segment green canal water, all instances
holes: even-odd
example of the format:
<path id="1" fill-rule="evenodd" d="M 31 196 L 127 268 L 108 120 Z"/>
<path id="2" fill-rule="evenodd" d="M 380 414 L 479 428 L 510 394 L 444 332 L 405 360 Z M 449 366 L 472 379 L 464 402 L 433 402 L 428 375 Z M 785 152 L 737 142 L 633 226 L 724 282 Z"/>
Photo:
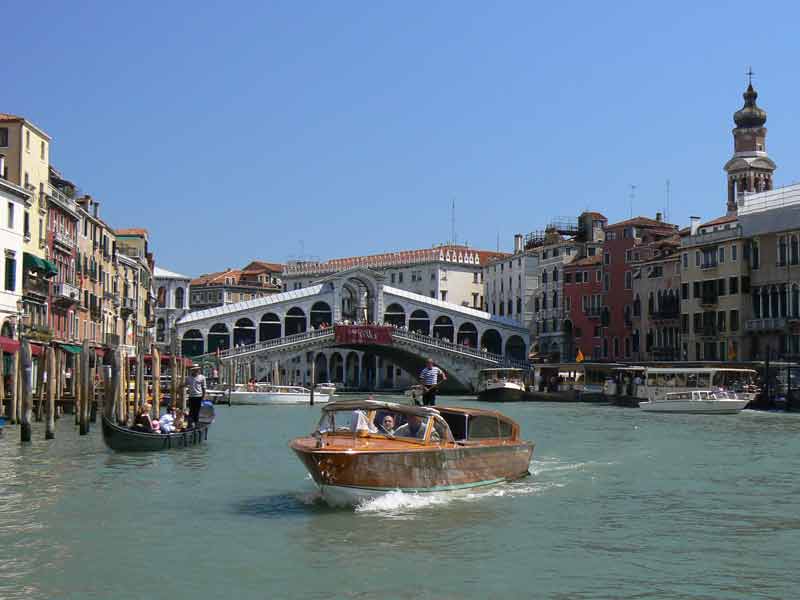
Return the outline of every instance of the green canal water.
<path id="1" fill-rule="evenodd" d="M 220 407 L 207 446 L 151 455 L 115 455 L 104 448 L 97 425 L 89 436 L 79 437 L 68 419 L 59 420 L 56 442 L 46 443 L 39 427 L 33 444 L 21 448 L 16 428 L 8 427 L 0 440 L 0 599 L 33 598 L 355 598 L 794 598 L 800 594 L 800 417 L 791 415 L 746 412 L 736 416 L 669 416 L 605 406 L 534 403 L 505 405 L 501 410 L 520 421 L 524 435 L 537 443 L 528 479 L 476 492 L 429 497 L 395 494 L 353 509 L 330 508 L 321 503 L 300 462 L 287 450 L 288 439 L 311 431 L 319 410 L 308 407 Z"/>

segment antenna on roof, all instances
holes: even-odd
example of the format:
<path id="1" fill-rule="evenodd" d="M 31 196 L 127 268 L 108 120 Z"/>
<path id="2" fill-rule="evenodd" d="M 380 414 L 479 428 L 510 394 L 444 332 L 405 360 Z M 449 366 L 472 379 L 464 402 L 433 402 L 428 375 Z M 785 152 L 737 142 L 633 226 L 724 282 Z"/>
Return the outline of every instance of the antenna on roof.
<path id="1" fill-rule="evenodd" d="M 633 184 L 629 184 L 630 190 L 629 198 L 630 202 L 630 218 L 633 218 L 633 206 L 635 201 L 637 185 Z"/>
<path id="2" fill-rule="evenodd" d="M 500 234 L 499 232 L 497 233 L 496 248 L 496 249 L 499 254 L 500 248 Z"/>
<path id="3" fill-rule="evenodd" d="M 664 221 L 669 222 L 668 218 L 670 206 L 670 202 L 671 182 L 667 178 L 666 183 L 665 195 L 666 193 L 665 202 Z"/>
<path id="4" fill-rule="evenodd" d="M 451 244 L 455 245 L 457 244 L 455 224 L 455 198 L 453 198 L 451 208 Z"/>

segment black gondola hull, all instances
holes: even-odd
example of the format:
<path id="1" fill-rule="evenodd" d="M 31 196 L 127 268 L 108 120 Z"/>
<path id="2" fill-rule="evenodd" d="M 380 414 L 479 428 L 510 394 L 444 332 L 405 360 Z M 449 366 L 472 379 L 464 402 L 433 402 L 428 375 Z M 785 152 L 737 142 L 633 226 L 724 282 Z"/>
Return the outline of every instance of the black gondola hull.
<path id="1" fill-rule="evenodd" d="M 198 428 L 182 432 L 167 434 L 138 432 L 117 425 L 104 416 L 102 420 L 103 439 L 106 445 L 113 450 L 124 452 L 149 451 L 158 451 L 197 445 L 206 441 L 210 424 L 202 424 Z"/>

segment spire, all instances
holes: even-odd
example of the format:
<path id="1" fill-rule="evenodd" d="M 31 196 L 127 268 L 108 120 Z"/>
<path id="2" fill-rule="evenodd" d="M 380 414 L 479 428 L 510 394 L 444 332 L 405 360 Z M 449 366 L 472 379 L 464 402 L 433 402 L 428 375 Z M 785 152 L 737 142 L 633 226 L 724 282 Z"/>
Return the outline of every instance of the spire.
<path id="1" fill-rule="evenodd" d="M 734 114 L 734 121 L 737 127 L 744 128 L 750 128 L 763 127 L 767 119 L 767 113 L 756 105 L 756 100 L 758 95 L 752 85 L 752 80 L 753 72 L 751 67 L 747 72 L 748 80 L 748 86 L 743 95 L 744 102 L 744 106 Z"/>

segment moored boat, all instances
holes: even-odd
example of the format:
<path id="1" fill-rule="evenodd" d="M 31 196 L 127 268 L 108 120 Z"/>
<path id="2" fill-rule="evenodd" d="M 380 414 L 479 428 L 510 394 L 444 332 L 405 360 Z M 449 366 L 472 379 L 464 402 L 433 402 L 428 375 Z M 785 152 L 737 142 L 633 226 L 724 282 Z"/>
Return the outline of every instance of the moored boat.
<path id="1" fill-rule="evenodd" d="M 324 406 L 318 428 L 309 436 L 295 439 L 289 444 L 319 487 L 323 498 L 331 504 L 352 504 L 390 492 L 422 493 L 452 491 L 496 484 L 527 476 L 534 444 L 520 439 L 518 423 L 497 412 L 471 408 L 411 406 L 372 400 L 333 401 Z"/>
<path id="2" fill-rule="evenodd" d="M 648 412 L 708 414 L 735 414 L 744 409 L 749 402 L 749 398 L 743 398 L 732 392 L 705 390 L 693 390 L 687 391 L 668 393 L 661 397 L 639 403 L 639 409 Z"/>
<path id="3" fill-rule="evenodd" d="M 479 372 L 477 389 L 479 401 L 500 402 L 519 401 L 524 399 L 526 388 L 524 381 L 524 372 L 520 369 L 484 369 Z"/>
<path id="4" fill-rule="evenodd" d="M 300 386 L 283 386 L 261 383 L 252 386 L 238 385 L 228 396 L 230 405 L 274 405 L 311 404 L 311 391 L 307 388 Z M 328 401 L 330 395 L 326 393 L 317 393 L 315 397 L 315 402 L 323 403 Z"/>

